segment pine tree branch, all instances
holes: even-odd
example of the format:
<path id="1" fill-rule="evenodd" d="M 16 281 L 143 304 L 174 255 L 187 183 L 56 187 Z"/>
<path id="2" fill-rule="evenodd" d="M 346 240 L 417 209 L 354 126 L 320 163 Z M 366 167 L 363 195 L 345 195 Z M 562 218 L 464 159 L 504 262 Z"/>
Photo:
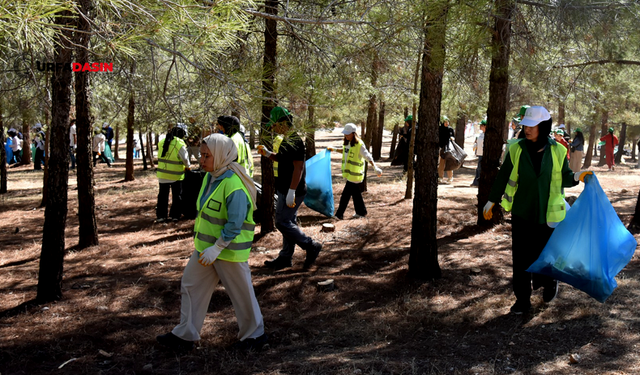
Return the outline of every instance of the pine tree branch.
<path id="1" fill-rule="evenodd" d="M 369 23 L 364 21 L 348 20 L 337 20 L 307 19 L 283 17 L 261 12 L 251 9 L 245 9 L 244 11 L 250 14 L 258 17 L 270 19 L 278 21 L 283 21 L 289 23 L 313 24 L 317 25 L 334 24 L 365 24 Z"/>

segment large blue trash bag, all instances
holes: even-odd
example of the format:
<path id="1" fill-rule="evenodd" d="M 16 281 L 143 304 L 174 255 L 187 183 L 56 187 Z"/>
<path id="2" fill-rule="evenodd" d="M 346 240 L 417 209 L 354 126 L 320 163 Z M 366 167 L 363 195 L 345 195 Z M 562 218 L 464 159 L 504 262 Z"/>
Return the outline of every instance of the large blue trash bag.
<path id="1" fill-rule="evenodd" d="M 305 162 L 307 193 L 304 199 L 304 203 L 310 208 L 331 218 L 334 213 L 334 200 L 332 186 L 330 151 L 323 150 Z"/>
<path id="2" fill-rule="evenodd" d="M 633 255 L 638 244 L 633 236 L 623 225 L 594 174 L 585 184 L 585 188 L 566 215 L 565 219 L 557 226 L 537 261 L 532 264 L 527 271 L 547 275 L 580 289 L 599 301 L 604 302 L 618 285 L 614 278 L 628 263 Z"/>
<path id="3" fill-rule="evenodd" d="M 105 157 L 109 159 L 111 163 L 115 162 L 115 160 L 111 151 L 111 149 L 108 144 L 108 143 L 105 142 L 105 146 L 104 153 Z"/>
<path id="4" fill-rule="evenodd" d="M 9 137 L 6 142 L 5 147 L 6 160 L 7 164 L 13 164 L 13 159 L 14 157 L 13 152 L 11 147 L 12 143 L 12 141 Z"/>

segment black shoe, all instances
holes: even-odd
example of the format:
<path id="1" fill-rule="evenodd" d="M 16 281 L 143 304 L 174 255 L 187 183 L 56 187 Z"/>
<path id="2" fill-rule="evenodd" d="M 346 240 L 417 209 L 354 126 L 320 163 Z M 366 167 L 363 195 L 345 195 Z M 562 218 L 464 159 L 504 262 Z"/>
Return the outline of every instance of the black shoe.
<path id="1" fill-rule="evenodd" d="M 163 223 L 167 221 L 167 218 L 157 218 L 155 221 L 155 223 Z"/>
<path id="2" fill-rule="evenodd" d="M 158 343 L 171 349 L 177 351 L 187 351 L 192 350 L 194 345 L 193 341 L 188 341 L 180 338 L 173 334 L 174 333 L 169 332 L 169 333 L 162 335 L 156 337 Z"/>
<path id="3" fill-rule="evenodd" d="M 268 344 L 268 338 L 266 332 L 264 334 L 256 338 L 248 338 L 242 341 L 239 341 L 231 347 L 236 350 L 247 351 L 260 351 L 264 349 Z"/>
<path id="4" fill-rule="evenodd" d="M 510 308 L 510 312 L 516 315 L 521 315 L 529 312 L 531 308 L 531 304 L 528 302 L 515 301 L 517 302 Z"/>
<path id="5" fill-rule="evenodd" d="M 545 286 L 543 290 L 543 302 L 548 303 L 552 301 L 556 298 L 558 291 L 558 282 L 559 281 L 555 280 L 552 286 Z"/>
<path id="6" fill-rule="evenodd" d="M 264 262 L 264 265 L 276 271 L 286 268 L 290 267 L 292 266 L 291 259 L 280 257 L 278 257 L 272 260 L 268 260 Z"/>
<path id="7" fill-rule="evenodd" d="M 303 268 L 306 270 L 310 268 L 314 263 L 318 256 L 318 255 L 322 248 L 322 244 L 315 241 L 312 241 L 311 247 L 307 250 L 307 253 Z"/>
<path id="8" fill-rule="evenodd" d="M 169 219 L 173 222 L 177 222 L 181 219 L 173 217 Z"/>

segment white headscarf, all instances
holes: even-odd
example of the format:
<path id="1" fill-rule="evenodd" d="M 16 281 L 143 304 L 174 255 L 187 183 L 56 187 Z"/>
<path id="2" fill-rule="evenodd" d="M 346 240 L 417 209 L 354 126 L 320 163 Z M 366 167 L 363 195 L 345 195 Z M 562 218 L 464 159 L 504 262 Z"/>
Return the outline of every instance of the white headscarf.
<path id="1" fill-rule="evenodd" d="M 248 176 L 244 167 L 234 161 L 238 158 L 236 144 L 228 137 L 222 134 L 212 134 L 203 139 L 210 151 L 213 157 L 213 172 L 210 172 L 214 179 L 218 177 L 228 170 L 232 170 L 239 176 L 248 192 L 251 199 L 251 203 L 254 210 L 257 208 L 255 203 L 257 192 L 255 185 L 252 179 Z"/>

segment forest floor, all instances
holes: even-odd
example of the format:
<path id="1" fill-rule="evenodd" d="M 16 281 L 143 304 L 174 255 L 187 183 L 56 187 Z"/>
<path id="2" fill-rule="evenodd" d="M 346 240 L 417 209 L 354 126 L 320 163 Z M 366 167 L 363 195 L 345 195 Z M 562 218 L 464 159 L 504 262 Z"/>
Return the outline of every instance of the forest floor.
<path id="1" fill-rule="evenodd" d="M 176 354 L 157 345 L 155 337 L 171 330 L 179 321 L 180 278 L 192 250 L 192 219 L 162 225 L 154 223 L 157 186 L 155 171 L 143 171 L 140 159 L 135 161 L 135 181 L 123 183 L 124 161 L 117 161 L 111 169 L 100 163 L 95 170 L 97 215 L 100 245 L 78 251 L 78 227 L 75 173 L 70 173 L 63 300 L 35 307 L 15 308 L 35 298 L 45 209 L 41 208 L 42 174 L 24 167 L 8 170 L 8 193 L 0 196 L 0 374 L 509 374 L 640 374 L 640 261 L 637 254 L 617 277 L 618 287 L 605 304 L 562 282 L 557 300 L 543 304 L 540 289 L 532 296 L 533 314 L 515 317 L 508 311 L 514 300 L 510 285 L 511 269 L 511 234 L 509 221 L 484 232 L 476 224 L 477 188 L 469 187 L 475 172 L 475 158 L 470 157 L 463 168 L 454 172 L 454 184 L 438 188 L 438 249 L 442 278 L 425 284 L 407 279 L 413 201 L 403 199 L 406 186 L 401 167 L 392 167 L 382 160 L 383 176 L 370 178 L 364 197 L 369 213 L 365 219 L 352 219 L 353 207 L 351 203 L 343 221 L 333 221 L 303 206 L 298 213 L 304 231 L 324 244 L 323 250 L 311 271 L 303 271 L 304 252 L 296 251 L 293 267 L 275 273 L 263 267 L 263 261 L 276 257 L 282 241 L 278 231 L 256 239 L 250 260 L 254 287 L 264 318 L 270 344 L 263 351 L 244 353 L 228 348 L 236 341 L 237 327 L 232 305 L 222 286 L 215 289 L 197 348 L 187 354 Z M 638 197 L 640 174 L 630 163 L 608 173 L 605 167 L 592 167 L 625 226 L 629 223 Z M 341 133 L 318 131 L 317 148 L 340 144 Z M 333 184 L 337 202 L 344 183 L 339 172 L 339 154 L 333 153 Z M 322 292 L 316 283 L 333 278 L 336 290 Z M 335 232 L 321 232 L 322 223 L 335 223 Z M 567 190 L 567 196 L 579 196 L 583 184 Z M 470 153 L 472 139 L 468 139 L 466 150 Z"/>

